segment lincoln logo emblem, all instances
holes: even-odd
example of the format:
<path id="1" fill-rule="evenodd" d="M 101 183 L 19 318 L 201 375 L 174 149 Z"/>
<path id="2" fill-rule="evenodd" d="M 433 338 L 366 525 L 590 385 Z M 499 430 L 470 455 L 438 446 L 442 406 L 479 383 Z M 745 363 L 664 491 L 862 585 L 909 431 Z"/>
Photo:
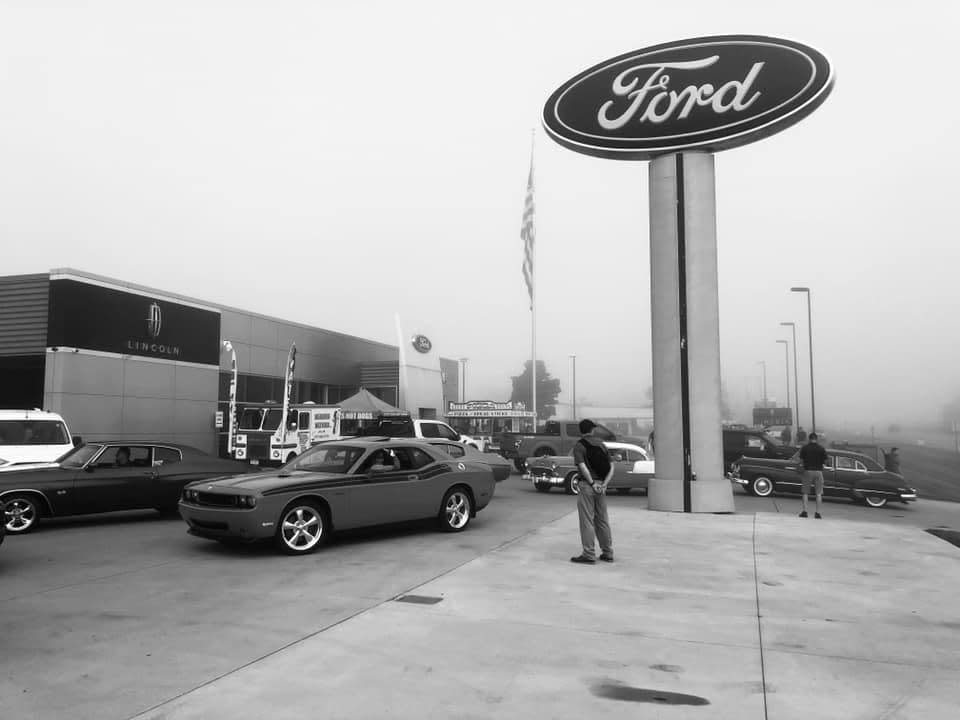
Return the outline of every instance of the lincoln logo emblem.
<path id="1" fill-rule="evenodd" d="M 147 319 L 147 331 L 150 337 L 154 339 L 158 338 L 161 330 L 162 318 L 160 306 L 154 301 L 149 307 Z"/>

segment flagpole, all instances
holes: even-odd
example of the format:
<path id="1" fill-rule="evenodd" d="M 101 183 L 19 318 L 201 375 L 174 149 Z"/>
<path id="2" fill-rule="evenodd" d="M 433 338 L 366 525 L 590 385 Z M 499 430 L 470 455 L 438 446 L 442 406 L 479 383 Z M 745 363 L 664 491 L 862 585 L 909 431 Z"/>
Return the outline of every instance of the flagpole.
<path id="1" fill-rule="evenodd" d="M 533 421 L 534 425 L 533 432 L 537 432 L 538 415 L 537 410 L 537 364 L 536 341 L 536 308 L 535 257 L 536 251 L 534 247 L 533 252 L 534 262 L 531 274 L 531 342 L 532 368 L 532 409 L 534 414 Z"/>
<path id="2" fill-rule="evenodd" d="M 534 432 L 537 426 L 537 375 L 536 328 L 535 258 L 535 229 L 534 216 L 535 212 L 534 191 L 534 149 L 535 131 L 531 129 L 531 141 L 530 164 L 520 235 L 524 242 L 524 251 L 523 274 L 527 287 L 530 302 L 531 320 L 531 408 L 533 415 Z"/>
<path id="3" fill-rule="evenodd" d="M 536 247 L 534 242 L 532 247 L 531 270 L 531 344 L 532 366 L 531 372 L 532 382 L 532 409 L 534 414 L 533 421 L 533 433 L 537 432 L 538 419 L 537 404 L 537 364 L 536 341 Z M 531 185 L 533 176 L 535 141 L 535 130 L 531 128 Z"/>

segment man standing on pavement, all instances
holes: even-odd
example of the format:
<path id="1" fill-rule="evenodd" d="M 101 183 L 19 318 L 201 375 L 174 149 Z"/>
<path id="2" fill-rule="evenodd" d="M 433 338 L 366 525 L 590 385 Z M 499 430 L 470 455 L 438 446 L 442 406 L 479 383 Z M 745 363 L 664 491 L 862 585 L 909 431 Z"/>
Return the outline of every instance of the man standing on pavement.
<path id="1" fill-rule="evenodd" d="M 884 452 L 884 459 L 885 469 L 890 472 L 901 474 L 900 465 L 900 459 L 898 449 L 897 447 L 893 447 L 889 453 Z"/>
<path id="2" fill-rule="evenodd" d="M 614 562 L 611 533 L 605 494 L 606 488 L 614 473 L 615 468 L 609 459 L 607 449 L 597 435 L 597 426 L 592 420 L 584 419 L 578 424 L 582 438 L 575 444 L 573 452 L 575 463 L 579 471 L 578 490 L 578 511 L 582 550 L 582 554 L 570 558 L 573 563 L 594 564 L 596 560 L 595 551 L 595 539 L 599 543 L 601 552 L 600 559 L 606 562 Z"/>
<path id="3" fill-rule="evenodd" d="M 814 517 L 820 520 L 823 489 L 823 468 L 830 461 L 824 447 L 818 444 L 816 433 L 810 433 L 808 443 L 800 449 L 800 458 L 803 465 L 802 486 L 802 511 L 798 517 L 804 518 L 808 517 L 808 495 L 812 483 L 815 489 L 815 495 L 816 509 Z"/>

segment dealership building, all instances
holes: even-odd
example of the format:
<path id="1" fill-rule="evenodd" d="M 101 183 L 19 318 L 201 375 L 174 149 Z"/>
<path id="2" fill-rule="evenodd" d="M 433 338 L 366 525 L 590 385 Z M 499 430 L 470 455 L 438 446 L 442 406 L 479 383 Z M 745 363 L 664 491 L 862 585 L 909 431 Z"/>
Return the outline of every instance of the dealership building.
<path id="1" fill-rule="evenodd" d="M 391 405 L 400 405 L 417 417 L 441 417 L 449 402 L 457 400 L 459 362 L 440 357 L 423 335 L 411 335 L 413 350 L 272 317 L 70 269 L 56 269 L 48 273 L 0 277 L 0 408 L 41 408 L 62 414 L 74 434 L 89 439 L 165 440 L 185 443 L 213 453 L 224 451 L 226 430 L 219 420 L 227 413 L 232 354 L 223 350 L 228 340 L 237 357 L 237 402 L 282 402 L 290 346 L 297 345 L 292 401 L 334 405 L 364 388 Z"/>

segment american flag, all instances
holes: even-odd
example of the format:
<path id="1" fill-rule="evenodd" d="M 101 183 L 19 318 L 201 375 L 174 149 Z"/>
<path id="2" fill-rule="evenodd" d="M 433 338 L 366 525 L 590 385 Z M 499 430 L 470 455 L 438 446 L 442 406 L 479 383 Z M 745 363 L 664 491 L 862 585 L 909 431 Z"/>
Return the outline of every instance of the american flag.
<path id="1" fill-rule="evenodd" d="M 533 307 L 534 280 L 533 275 L 534 270 L 533 265 L 534 246 L 535 240 L 534 215 L 535 204 L 534 199 L 533 160 L 531 156 L 531 161 L 520 235 L 524 243 L 523 275 L 527 287 L 532 311 Z"/>

